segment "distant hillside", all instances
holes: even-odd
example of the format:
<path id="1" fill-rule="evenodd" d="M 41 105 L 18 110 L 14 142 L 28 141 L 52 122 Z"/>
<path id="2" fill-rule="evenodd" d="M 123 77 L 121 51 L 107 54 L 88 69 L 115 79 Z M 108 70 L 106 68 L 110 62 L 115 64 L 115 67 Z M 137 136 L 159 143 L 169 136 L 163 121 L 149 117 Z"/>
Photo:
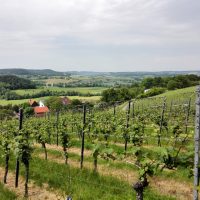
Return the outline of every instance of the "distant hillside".
<path id="1" fill-rule="evenodd" d="M 66 75 L 83 76 L 94 77 L 98 76 L 109 77 L 125 77 L 134 78 L 138 77 L 143 78 L 143 77 L 168 76 L 182 75 L 189 74 L 193 74 L 200 75 L 200 71 L 166 71 L 150 72 L 146 71 L 140 72 L 105 72 L 85 71 L 72 71 L 60 72 L 49 69 L 32 69 L 14 68 L 6 69 L 0 69 L 0 75 L 13 75 L 24 76 L 31 75 L 50 76 L 62 76 Z"/>
<path id="2" fill-rule="evenodd" d="M 24 75 L 33 75 L 50 76 L 63 76 L 64 74 L 63 72 L 59 72 L 49 69 L 44 69 L 40 70 L 36 69 L 26 69 L 16 68 L 13 68 L 9 69 L 0 69 L 0 75 L 19 75 L 17 76 Z"/>
<path id="3" fill-rule="evenodd" d="M 34 83 L 27 79 L 21 78 L 16 76 L 10 75 L 2 75 L 2 76 L 0 75 L 0 89 L 2 89 L 1 87 L 5 87 L 12 90 L 17 89 L 34 89 L 36 87 Z"/>
<path id="4" fill-rule="evenodd" d="M 65 74 L 63 72 L 59 72 L 49 69 L 44 69 L 42 70 L 29 70 L 30 73 L 37 75 L 41 75 L 54 76 L 62 76 Z"/>

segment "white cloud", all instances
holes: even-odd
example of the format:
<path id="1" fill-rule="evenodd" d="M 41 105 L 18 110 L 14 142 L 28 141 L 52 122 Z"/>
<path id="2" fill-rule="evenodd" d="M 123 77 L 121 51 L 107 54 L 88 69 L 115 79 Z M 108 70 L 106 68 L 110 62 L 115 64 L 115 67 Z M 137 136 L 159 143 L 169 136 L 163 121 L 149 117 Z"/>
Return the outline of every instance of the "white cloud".
<path id="1" fill-rule="evenodd" d="M 142 58 L 146 55 L 146 49 L 157 49 L 157 52 L 148 59 L 151 66 L 154 64 L 154 58 L 160 49 L 167 48 L 173 55 L 174 47 L 181 46 L 185 48 L 199 45 L 200 41 L 199 37 L 200 33 L 200 16 L 199 12 L 200 6 L 200 0 L 195 0 L 191 1 L 187 0 L 122 0 L 43 0 L 0 0 L 0 66 L 4 65 L 8 66 L 10 61 L 3 59 L 3 57 L 14 56 L 18 55 L 16 65 L 23 63 L 23 54 L 29 58 L 27 65 L 32 65 L 36 63 L 35 59 L 40 58 L 41 54 L 45 54 L 46 61 L 42 62 L 42 64 L 50 65 L 51 64 L 48 60 L 53 54 L 57 55 L 59 51 L 63 57 L 59 56 L 53 56 L 57 64 L 61 65 L 76 64 L 78 54 L 74 49 L 81 48 L 90 47 L 95 52 L 96 62 L 92 59 L 92 66 L 101 64 L 105 66 L 108 65 L 113 66 L 109 69 L 114 70 L 116 65 L 113 60 L 118 58 L 118 50 L 112 55 L 112 59 L 99 59 L 103 56 L 109 56 L 101 52 L 101 46 L 107 46 L 107 54 L 110 48 L 114 46 L 117 48 L 128 48 L 132 47 L 136 51 L 138 47 L 143 49 L 140 53 L 141 62 L 139 64 L 145 63 Z M 124 58 L 124 63 L 130 66 L 138 63 L 133 61 L 130 54 L 128 58 Z M 182 64 L 179 58 L 172 59 L 168 58 L 171 64 Z M 71 55 L 70 62 L 72 63 L 67 63 L 64 52 L 68 52 L 72 50 L 69 54 Z M 82 65 L 89 64 L 91 60 L 79 59 L 83 61 Z M 161 58 L 158 63 L 166 63 Z M 195 64 L 199 58 L 195 57 Z M 42 59 L 39 59 L 38 63 L 39 65 Z M 199 47 L 196 51 L 200 52 Z M 193 58 L 195 56 L 187 55 Z M 165 59 L 165 55 L 161 55 Z M 78 61 L 77 65 L 81 65 Z"/>

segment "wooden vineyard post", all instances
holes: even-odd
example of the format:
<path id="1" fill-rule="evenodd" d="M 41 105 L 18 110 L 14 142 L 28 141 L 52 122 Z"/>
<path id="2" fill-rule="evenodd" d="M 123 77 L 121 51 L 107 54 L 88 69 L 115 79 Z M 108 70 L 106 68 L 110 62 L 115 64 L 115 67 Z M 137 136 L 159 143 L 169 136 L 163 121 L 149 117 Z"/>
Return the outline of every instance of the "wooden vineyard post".
<path id="1" fill-rule="evenodd" d="M 161 136 L 163 124 L 164 117 L 166 106 L 166 97 L 164 97 L 163 103 L 161 116 L 160 123 L 160 127 L 158 137 L 158 146 L 162 147 L 161 146 Z"/>
<path id="2" fill-rule="evenodd" d="M 114 102 L 113 107 L 113 113 L 115 117 L 116 115 L 116 104 Z"/>
<path id="3" fill-rule="evenodd" d="M 132 116 L 133 120 L 135 116 L 135 108 L 134 101 L 132 101 Z"/>
<path id="4" fill-rule="evenodd" d="M 131 101 L 129 101 L 128 105 L 127 118 L 126 127 L 125 140 L 125 152 L 127 151 L 128 137 L 127 139 L 128 136 L 128 132 L 127 134 L 129 126 L 130 114 Z"/>
<path id="5" fill-rule="evenodd" d="M 186 114 L 185 125 L 185 134 L 189 133 L 188 132 L 188 124 L 190 113 L 191 102 L 191 98 L 190 97 L 188 102 Z"/>
<path id="6" fill-rule="evenodd" d="M 200 150 L 199 146 L 200 132 L 200 86 L 198 86 L 197 89 L 196 105 L 196 109 L 195 124 L 195 134 L 194 141 L 195 145 L 194 162 L 194 187 L 193 198 L 194 200 L 198 200 L 198 190 L 200 190 L 196 187 L 199 187 L 199 148 Z"/>
<path id="7" fill-rule="evenodd" d="M 71 130 L 73 134 L 74 128 L 74 109 L 72 109 L 72 123 Z"/>
<path id="8" fill-rule="evenodd" d="M 90 139 L 91 124 L 90 121 L 91 123 L 91 120 L 92 112 L 90 108 L 88 110 L 89 117 L 88 122 L 88 135 Z"/>
<path id="9" fill-rule="evenodd" d="M 129 126 L 130 114 L 131 101 L 129 101 L 128 105 L 127 118 L 126 128 L 130 127 Z"/>
<path id="10" fill-rule="evenodd" d="M 16 189 L 18 186 L 19 172 L 19 159 L 17 156 L 16 165 L 15 173 L 16 171 L 15 175 L 16 173 L 15 180 L 15 185 Z M 19 130 L 23 129 L 22 128 L 23 118 L 23 109 L 19 109 Z"/>
<path id="11" fill-rule="evenodd" d="M 144 106 L 142 101 L 141 110 L 142 115 L 144 112 Z"/>
<path id="12" fill-rule="evenodd" d="M 59 142 L 58 134 L 58 130 L 59 116 L 59 111 L 56 111 L 56 139 L 57 147 Z"/>
<path id="13" fill-rule="evenodd" d="M 169 114 L 168 118 L 170 119 L 172 114 L 173 104 L 173 100 L 172 98 L 170 105 Z"/>
<path id="14" fill-rule="evenodd" d="M 81 170 L 83 167 L 84 153 L 84 143 L 85 131 L 86 117 L 86 106 L 84 103 L 83 108 L 83 121 L 82 136 L 81 151 L 81 155 L 80 166 Z"/>

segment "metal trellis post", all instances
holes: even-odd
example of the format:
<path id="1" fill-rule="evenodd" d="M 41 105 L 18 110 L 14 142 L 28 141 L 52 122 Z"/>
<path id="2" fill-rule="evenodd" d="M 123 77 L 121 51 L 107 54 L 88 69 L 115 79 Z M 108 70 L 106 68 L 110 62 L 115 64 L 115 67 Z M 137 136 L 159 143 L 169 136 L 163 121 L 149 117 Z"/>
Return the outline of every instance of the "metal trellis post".
<path id="1" fill-rule="evenodd" d="M 199 175 L 199 147 L 200 131 L 200 86 L 198 86 L 197 89 L 196 105 L 196 109 L 195 124 L 195 134 L 194 141 L 195 145 L 194 162 L 194 194 L 193 198 L 194 200 L 198 200 L 199 199 L 198 197 Z"/>

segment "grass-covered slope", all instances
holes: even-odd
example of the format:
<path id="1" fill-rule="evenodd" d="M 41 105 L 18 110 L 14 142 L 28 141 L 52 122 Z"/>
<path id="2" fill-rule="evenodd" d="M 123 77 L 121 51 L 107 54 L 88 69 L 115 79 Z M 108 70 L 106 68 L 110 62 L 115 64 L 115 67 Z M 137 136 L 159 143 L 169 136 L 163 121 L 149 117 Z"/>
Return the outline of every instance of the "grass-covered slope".
<path id="1" fill-rule="evenodd" d="M 12 192 L 5 188 L 3 184 L 0 182 L 0 199 L 3 200 L 13 200 L 17 199 L 16 195 Z"/>
<path id="2" fill-rule="evenodd" d="M 188 95 L 190 92 L 192 96 L 192 93 L 195 93 L 197 87 L 195 86 L 191 87 L 189 87 L 181 89 L 174 90 L 168 91 L 162 94 L 155 96 L 158 97 L 162 97 L 164 96 L 169 99 L 175 98 L 179 98 L 188 96 Z"/>

